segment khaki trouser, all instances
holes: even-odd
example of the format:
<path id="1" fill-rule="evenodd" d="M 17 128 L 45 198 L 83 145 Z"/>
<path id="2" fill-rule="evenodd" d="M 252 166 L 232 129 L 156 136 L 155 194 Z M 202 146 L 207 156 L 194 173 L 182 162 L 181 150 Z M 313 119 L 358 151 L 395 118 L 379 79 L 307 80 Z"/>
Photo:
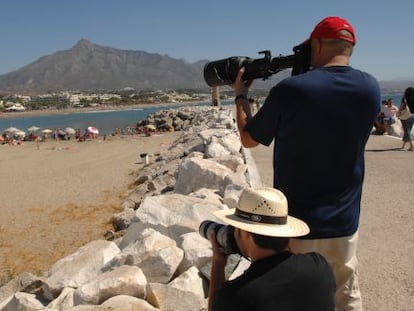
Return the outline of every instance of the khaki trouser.
<path id="1" fill-rule="evenodd" d="M 323 255 L 329 263 L 333 271 L 336 282 L 335 307 L 335 311 L 363 311 L 362 303 L 358 281 L 358 264 L 356 255 L 358 236 L 358 231 L 354 235 L 345 237 L 325 239 L 315 239 L 309 240 L 295 239 L 291 239 L 289 246 L 293 253 L 298 253 L 317 252 Z"/>

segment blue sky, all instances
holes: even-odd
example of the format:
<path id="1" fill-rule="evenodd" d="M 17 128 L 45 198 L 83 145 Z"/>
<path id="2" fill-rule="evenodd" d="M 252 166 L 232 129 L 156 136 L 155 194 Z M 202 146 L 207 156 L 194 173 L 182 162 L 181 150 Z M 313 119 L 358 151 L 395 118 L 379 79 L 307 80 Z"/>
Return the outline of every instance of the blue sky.
<path id="1" fill-rule="evenodd" d="M 325 16 L 339 15 L 349 20 L 356 30 L 357 44 L 351 62 L 352 66 L 371 73 L 379 80 L 389 80 L 402 77 L 414 77 L 414 0 L 377 1 L 371 0 L 326 1 L 318 0 L 289 0 L 285 1 L 269 0 L 246 1 L 242 0 L 146 0 L 2 0 L 1 4 L 0 17 L 0 74 L 11 72 L 38 59 L 42 56 L 69 49 L 80 39 L 85 38 L 96 44 L 122 49 L 137 50 L 162 54 L 192 62 L 202 59 L 214 60 L 237 55 L 253 57 L 260 57 L 257 52 L 266 49 L 271 50 L 273 55 L 290 55 L 293 46 L 307 38 L 317 22 Z"/>

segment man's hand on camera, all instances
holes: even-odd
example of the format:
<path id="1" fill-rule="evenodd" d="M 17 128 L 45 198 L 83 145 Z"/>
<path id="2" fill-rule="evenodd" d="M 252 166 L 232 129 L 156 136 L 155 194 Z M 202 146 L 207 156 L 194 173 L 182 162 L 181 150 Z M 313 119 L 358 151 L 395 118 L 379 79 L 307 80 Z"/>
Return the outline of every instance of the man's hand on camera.
<path id="1" fill-rule="evenodd" d="M 233 87 L 236 96 L 239 95 L 245 95 L 247 98 L 247 96 L 249 89 L 253 82 L 253 80 L 244 81 L 243 82 L 242 77 L 245 71 L 245 67 L 241 67 L 239 71 L 233 84 L 232 85 L 232 89 Z"/>
<path id="2" fill-rule="evenodd" d="M 211 241 L 212 245 L 212 249 L 213 253 L 212 258 L 213 263 L 215 263 L 219 265 L 225 266 L 225 265 L 227 261 L 228 255 L 223 252 L 221 247 L 218 243 L 216 238 L 216 234 L 214 232 L 210 234 L 209 240 Z"/>
<path id="3" fill-rule="evenodd" d="M 213 304 L 217 289 L 225 282 L 225 267 L 227 260 L 228 255 L 222 252 L 222 250 L 216 239 L 216 235 L 213 231 L 209 236 L 210 242 L 211 240 L 213 253 L 212 258 L 212 262 L 210 278 L 209 294 L 208 295 L 209 299 L 208 304 L 208 309 L 209 311 L 213 310 Z"/>
<path id="4" fill-rule="evenodd" d="M 249 101 L 247 96 L 249 89 L 252 84 L 253 80 L 243 81 L 242 77 L 245 71 L 243 66 L 239 71 L 235 80 L 232 86 L 235 92 L 236 115 L 237 125 L 240 134 L 240 138 L 243 146 L 247 148 L 253 147 L 258 145 L 259 143 L 254 140 L 250 135 L 249 132 L 244 130 L 247 123 L 252 117 L 251 109 Z"/>

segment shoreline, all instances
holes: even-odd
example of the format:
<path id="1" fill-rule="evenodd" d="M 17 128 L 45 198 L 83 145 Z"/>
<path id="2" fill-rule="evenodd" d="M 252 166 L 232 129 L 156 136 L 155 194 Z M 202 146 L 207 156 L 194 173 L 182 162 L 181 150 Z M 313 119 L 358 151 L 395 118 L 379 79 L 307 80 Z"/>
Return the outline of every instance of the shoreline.
<path id="1" fill-rule="evenodd" d="M 57 115 L 62 115 L 75 113 L 92 112 L 113 111 L 117 111 L 139 109 L 143 109 L 160 107 L 171 107 L 191 105 L 196 105 L 206 103 L 206 101 L 188 101 L 190 102 L 172 103 L 148 104 L 119 105 L 106 105 L 97 107 L 75 108 L 53 109 L 33 110 L 18 112 L 0 112 L 0 119 L 10 119 L 24 117 L 42 116 Z"/>

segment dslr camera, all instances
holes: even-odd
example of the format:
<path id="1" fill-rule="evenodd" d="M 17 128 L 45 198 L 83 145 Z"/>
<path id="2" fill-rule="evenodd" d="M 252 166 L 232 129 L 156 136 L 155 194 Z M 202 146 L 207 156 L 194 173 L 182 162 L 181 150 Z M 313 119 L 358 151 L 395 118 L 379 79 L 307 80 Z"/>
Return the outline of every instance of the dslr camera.
<path id="1" fill-rule="evenodd" d="M 213 231 L 216 235 L 216 239 L 220 247 L 225 254 L 233 254 L 240 253 L 239 249 L 236 243 L 234 235 L 234 227 L 229 225 L 225 225 L 209 220 L 205 220 L 200 224 L 199 228 L 199 232 L 202 237 L 206 239 L 210 239 L 210 235 Z"/>
<path id="2" fill-rule="evenodd" d="M 204 81 L 211 87 L 213 87 L 232 84 L 235 80 L 240 68 L 245 67 L 245 71 L 242 77 L 243 81 L 258 79 L 260 78 L 264 80 L 268 78 L 272 75 L 289 68 L 292 68 L 292 75 L 295 75 L 306 72 L 310 66 L 310 44 L 301 44 L 294 47 L 293 49 L 294 55 L 271 57 L 271 52 L 267 50 L 259 52 L 259 54 L 264 54 L 264 58 L 254 59 L 248 57 L 238 56 L 231 57 L 224 59 L 210 62 L 205 65 L 204 70 Z"/>

